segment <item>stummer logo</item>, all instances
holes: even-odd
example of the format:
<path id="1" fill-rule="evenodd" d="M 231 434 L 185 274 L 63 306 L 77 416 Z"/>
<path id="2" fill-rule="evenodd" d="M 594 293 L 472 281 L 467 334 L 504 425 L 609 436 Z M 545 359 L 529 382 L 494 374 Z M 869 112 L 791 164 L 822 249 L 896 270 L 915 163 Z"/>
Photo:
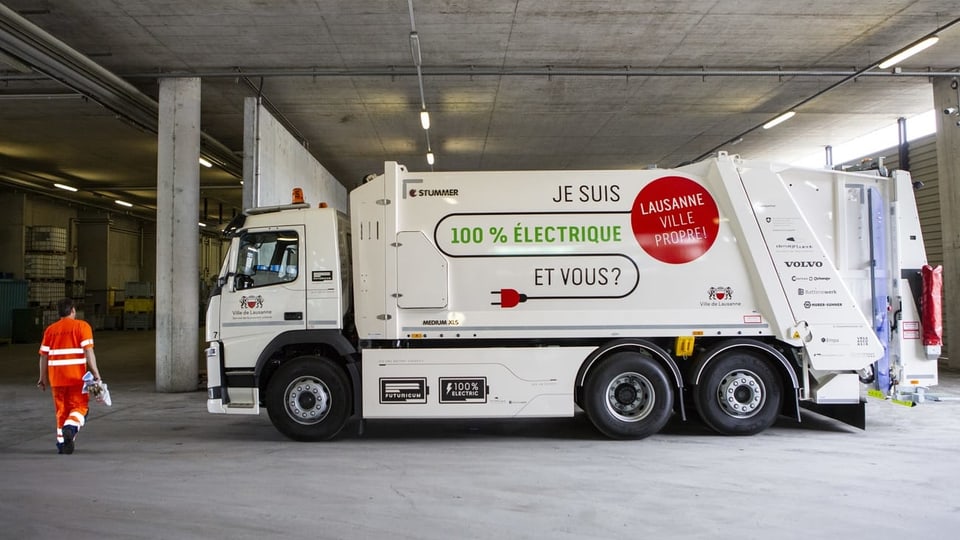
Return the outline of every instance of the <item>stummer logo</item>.
<path id="1" fill-rule="evenodd" d="M 403 182 L 403 199 L 421 197 L 459 197 L 459 191 L 457 188 L 435 189 L 428 189 L 411 187 L 411 184 L 420 184 L 424 181 L 421 179 L 405 179 Z"/>

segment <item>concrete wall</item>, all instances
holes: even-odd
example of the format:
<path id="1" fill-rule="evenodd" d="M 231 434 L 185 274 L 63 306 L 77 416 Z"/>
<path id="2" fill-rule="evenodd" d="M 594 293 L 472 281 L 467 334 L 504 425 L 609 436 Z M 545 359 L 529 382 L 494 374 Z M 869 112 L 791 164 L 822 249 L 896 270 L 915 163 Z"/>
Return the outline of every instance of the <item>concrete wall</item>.
<path id="1" fill-rule="evenodd" d="M 93 290 L 105 290 L 108 286 L 109 237 L 109 227 L 110 221 L 105 217 L 87 217 L 77 222 L 78 259 L 78 265 L 87 268 L 87 277 L 86 288 L 88 293 Z"/>
<path id="2" fill-rule="evenodd" d="M 944 332 L 946 341 L 954 344 L 955 353 L 960 340 L 960 305 L 955 300 L 960 289 L 960 213 L 952 210 L 960 206 L 960 127 L 957 123 L 957 117 L 940 114 L 936 114 L 937 128 L 937 153 L 939 176 L 940 180 L 938 185 L 941 205 L 943 263 Z M 939 78 L 933 82 L 935 109 L 940 112 L 949 107 L 960 108 L 960 78 L 947 79 Z M 948 355 L 948 363 L 951 368 L 960 369 L 960 354 Z"/>
<path id="3" fill-rule="evenodd" d="M 113 215 L 97 211 L 85 212 L 77 222 L 78 265 L 87 267 L 87 290 L 123 289 L 127 281 L 153 281 L 155 272 L 155 228 L 154 223 L 123 215 Z"/>
<path id="4" fill-rule="evenodd" d="M 74 227 L 78 213 L 78 208 L 70 203 L 14 190 L 0 190 L 0 255 L 0 272 L 13 274 L 14 279 L 24 279 L 24 255 L 26 248 L 26 228 L 36 226 L 50 226 L 63 228 L 67 231 L 68 251 L 64 262 L 68 266 L 76 265 L 76 237 Z"/>
<path id="5" fill-rule="evenodd" d="M 0 214 L 0 273 L 11 273 L 15 279 L 24 279 L 24 237 L 23 209 L 26 202 L 26 197 L 24 193 L 9 191 L 0 191 L 0 206 L 3 210 Z"/>
<path id="6" fill-rule="evenodd" d="M 156 227 L 154 222 L 131 216 L 81 206 L 65 201 L 10 189 L 0 188 L 0 261 L 0 272 L 13 274 L 16 279 L 24 279 L 25 230 L 32 226 L 51 226 L 64 228 L 67 232 L 67 252 L 65 260 L 66 266 L 81 266 L 87 268 L 86 303 L 92 311 L 94 304 L 106 309 L 108 289 L 122 290 L 128 281 L 154 281 L 156 272 Z"/>
<path id="7" fill-rule="evenodd" d="M 148 223 L 119 216 L 114 216 L 109 229 L 109 251 L 107 255 L 107 283 L 108 287 L 123 288 L 126 282 L 143 281 L 153 282 L 155 278 L 155 263 L 156 255 L 154 226 L 152 222 Z"/>
<path id="8" fill-rule="evenodd" d="M 291 200 L 291 191 L 295 186 L 303 189 L 305 202 L 315 206 L 320 202 L 326 202 L 329 206 L 345 213 L 349 212 L 346 188 L 314 158 L 302 144 L 254 98 L 245 98 L 244 155 L 244 181 L 243 196 L 245 208 L 289 204 Z"/>

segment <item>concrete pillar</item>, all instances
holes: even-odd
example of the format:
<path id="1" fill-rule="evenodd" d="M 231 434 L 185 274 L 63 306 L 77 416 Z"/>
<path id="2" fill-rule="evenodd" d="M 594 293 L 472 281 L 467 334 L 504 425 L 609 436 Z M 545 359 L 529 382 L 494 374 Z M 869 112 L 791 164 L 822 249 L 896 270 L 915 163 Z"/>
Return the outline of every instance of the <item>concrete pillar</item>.
<path id="1" fill-rule="evenodd" d="M 955 300 L 960 297 L 960 127 L 957 123 L 960 116 L 942 114 L 946 108 L 960 108 L 960 78 L 935 78 L 933 84 L 937 123 L 937 149 L 939 194 L 941 203 L 941 213 L 944 271 L 944 296 L 943 300 L 945 345 L 947 346 L 948 366 L 952 368 L 960 368 L 960 303 Z"/>
<path id="2" fill-rule="evenodd" d="M 201 82 L 199 78 L 161 79 L 159 91 L 156 296 L 156 386 L 158 392 L 177 392 L 194 391 L 198 388 L 199 342 L 198 307 L 199 303 L 198 250 L 200 117 Z"/>

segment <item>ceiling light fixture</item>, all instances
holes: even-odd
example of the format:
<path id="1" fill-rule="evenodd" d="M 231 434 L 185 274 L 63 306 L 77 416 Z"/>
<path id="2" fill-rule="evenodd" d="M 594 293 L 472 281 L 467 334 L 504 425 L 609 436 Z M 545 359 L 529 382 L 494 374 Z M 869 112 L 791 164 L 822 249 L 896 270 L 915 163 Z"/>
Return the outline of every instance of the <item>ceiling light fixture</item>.
<path id="1" fill-rule="evenodd" d="M 769 129 L 786 121 L 796 115 L 795 111 L 789 111 L 769 121 L 763 125 L 763 129 Z"/>
<path id="2" fill-rule="evenodd" d="M 206 224 L 202 222 L 198 222 L 199 227 L 204 227 L 208 226 Z"/>
<path id="3" fill-rule="evenodd" d="M 427 149 L 427 161 L 430 166 L 434 165 L 435 159 L 430 142 L 429 129 L 431 124 L 429 114 L 426 108 L 422 67 L 422 56 L 420 39 L 416 27 L 414 13 L 413 0 L 408 0 L 408 5 L 410 21 L 410 34 L 409 34 L 411 57 L 416 70 L 417 79 L 421 104 L 420 116 L 421 126 L 423 127 Z"/>
<path id="4" fill-rule="evenodd" d="M 916 43 L 906 48 L 883 61 L 878 66 L 879 69 L 885 69 L 898 64 L 904 60 L 930 47 L 938 42 L 939 40 L 938 36 L 931 36 Z"/>
<path id="5" fill-rule="evenodd" d="M 212 163 L 206 159 L 202 157 L 199 157 L 199 164 L 207 168 L 211 168 L 212 167 Z"/>
<path id="6" fill-rule="evenodd" d="M 133 204 L 125 201 L 119 200 L 115 200 L 115 203 L 121 206 L 128 207 L 133 207 Z"/>
<path id="7" fill-rule="evenodd" d="M 60 189 L 72 192 L 77 192 L 78 190 L 77 188 L 70 186 L 65 185 L 63 184 L 55 183 L 54 186 Z"/>
<path id="8" fill-rule="evenodd" d="M 422 62 L 422 58 L 421 53 L 419 37 L 418 33 L 414 30 L 409 33 L 411 55 L 415 66 L 420 67 Z"/>

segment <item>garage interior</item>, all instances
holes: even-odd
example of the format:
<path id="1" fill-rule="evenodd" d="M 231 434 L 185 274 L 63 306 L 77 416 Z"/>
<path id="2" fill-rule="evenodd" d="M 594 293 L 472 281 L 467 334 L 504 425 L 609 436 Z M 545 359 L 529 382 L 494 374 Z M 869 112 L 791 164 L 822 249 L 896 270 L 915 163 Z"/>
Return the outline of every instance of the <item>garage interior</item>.
<path id="1" fill-rule="evenodd" d="M 54 505 L 79 537 L 248 537 L 308 532 L 322 538 L 451 537 L 585 538 L 638 533 L 680 538 L 740 534 L 749 538 L 947 534 L 955 525 L 956 504 L 948 480 L 957 477 L 958 405 L 950 399 L 907 407 L 879 399 L 868 402 L 866 432 L 806 414 L 802 423 L 783 419 L 760 436 L 718 437 L 697 423 L 671 423 L 667 431 L 643 441 L 615 442 L 598 437 L 583 418 L 563 421 L 372 423 L 332 444 L 306 445 L 286 441 L 261 418 L 208 416 L 203 391 L 158 392 L 157 350 L 191 350 L 201 373 L 205 298 L 225 253 L 220 231 L 242 209 L 261 203 L 267 186 L 249 152 L 247 105 L 253 99 L 348 192 L 392 160 L 421 171 L 567 170 L 672 168 L 724 152 L 760 160 L 847 169 L 904 168 L 924 185 L 916 193 L 929 262 L 945 266 L 944 341 L 939 393 L 960 396 L 960 360 L 949 356 L 949 344 L 960 339 L 957 305 L 960 216 L 950 210 L 960 202 L 960 13 L 955 1 L 610 1 L 300 1 L 1 0 L 0 7 L 0 208 L 0 397 L 1 524 L 17 538 L 46 538 L 64 530 L 48 516 Z M 50 396 L 34 389 L 37 345 L 44 327 L 55 319 L 50 303 L 71 295 L 95 329 L 98 359 L 116 402 L 110 409 L 95 406 L 71 464 L 50 449 Z M 162 144 L 162 87 L 181 81 L 199 81 L 200 135 L 190 245 L 196 245 L 196 264 L 176 275 L 192 284 L 157 295 L 170 276 L 158 277 L 158 245 L 171 235 L 160 222 L 176 210 L 164 205 L 158 162 Z M 185 336 L 159 336 L 154 325 L 160 314 L 194 330 Z M 884 61 L 935 36 L 937 43 L 891 66 Z M 886 137 L 868 147 L 857 143 L 879 131 Z"/>

